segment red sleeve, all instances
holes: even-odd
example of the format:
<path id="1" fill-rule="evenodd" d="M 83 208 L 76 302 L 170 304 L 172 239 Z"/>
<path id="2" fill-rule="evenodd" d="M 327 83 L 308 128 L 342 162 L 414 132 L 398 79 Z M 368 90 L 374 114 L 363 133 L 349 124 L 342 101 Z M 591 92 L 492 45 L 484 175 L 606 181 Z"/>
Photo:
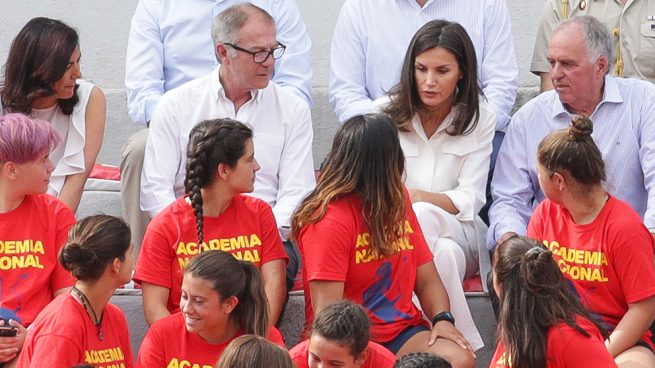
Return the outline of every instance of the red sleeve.
<path id="1" fill-rule="evenodd" d="M 135 366 L 137 368 L 166 367 L 167 363 L 164 354 L 164 343 L 157 323 L 154 323 L 148 331 L 141 344 Z"/>
<path id="2" fill-rule="evenodd" d="M 124 352 L 124 357 L 126 365 L 126 368 L 133 368 L 134 366 L 133 351 L 132 353 L 131 346 L 129 328 L 125 315 L 119 307 L 115 307 L 117 311 L 117 313 L 120 317 L 124 332 L 121 336 L 121 346 Z"/>
<path id="3" fill-rule="evenodd" d="M 261 228 L 263 251 L 261 263 L 262 265 L 273 260 L 284 259 L 286 264 L 288 261 L 288 257 L 283 247 L 273 212 L 270 206 L 263 201 L 261 201 L 259 207 L 260 224 Z"/>
<path id="4" fill-rule="evenodd" d="M 367 366 L 375 368 L 393 368 L 393 366 L 396 361 L 396 356 L 383 346 L 374 342 L 370 341 L 368 345 L 369 353 L 369 357 L 367 361 Z"/>
<path id="5" fill-rule="evenodd" d="M 548 348 L 547 357 L 550 366 L 566 368 L 616 368 L 617 366 L 604 344 L 601 336 L 596 332 L 597 336 L 587 337 L 569 327 L 556 331 L 560 336 L 549 336 L 548 343 L 552 344 L 552 348 Z M 557 339 L 561 339 L 558 344 Z"/>
<path id="6" fill-rule="evenodd" d="M 543 200 L 537 207 L 533 212 L 528 224 L 527 233 L 527 237 L 537 240 L 541 242 L 543 239 L 543 225 L 544 221 L 543 217 L 544 205 L 547 200 Z"/>
<path id="7" fill-rule="evenodd" d="M 610 239 L 611 248 L 609 257 L 611 264 L 619 278 L 625 299 L 628 304 L 638 302 L 655 295 L 655 269 L 653 249 L 653 238 L 646 228 L 640 223 L 636 223 L 631 226 L 620 226 L 620 233 L 615 235 L 614 239 Z"/>
<path id="8" fill-rule="evenodd" d="M 163 211 L 150 222 L 145 233 L 140 252 L 135 269 L 134 280 L 137 282 L 145 282 L 171 289 L 172 287 L 172 281 L 170 275 L 170 270 L 175 257 L 172 250 L 176 239 L 173 233 L 178 227 L 174 221 L 168 222 L 168 210 Z"/>
<path id="9" fill-rule="evenodd" d="M 290 357 L 295 364 L 297 368 L 308 368 L 308 352 L 309 340 L 304 340 L 289 350 Z M 385 367 L 380 367 L 383 368 Z"/>
<path id="10" fill-rule="evenodd" d="M 411 204 L 408 193 L 406 192 L 407 203 L 407 207 L 408 220 L 414 232 L 414 233 L 410 235 L 412 245 L 414 245 L 417 256 L 417 266 L 420 266 L 429 262 L 433 262 L 433 255 L 430 250 L 427 244 L 421 228 Z"/>
<path id="11" fill-rule="evenodd" d="M 268 339 L 268 340 L 286 349 L 285 343 L 283 338 L 279 330 L 272 326 L 269 328 Z"/>
<path id="12" fill-rule="evenodd" d="M 335 212 L 336 208 L 329 208 L 324 217 L 317 223 L 305 226 L 301 231 L 299 237 L 299 242 L 302 252 L 303 261 L 307 272 L 307 281 L 321 280 L 330 281 L 345 281 L 354 250 L 357 232 L 352 225 L 350 230 L 345 223 L 353 224 L 353 220 L 348 219 L 349 214 L 339 217 Z"/>
<path id="13" fill-rule="evenodd" d="M 75 279 L 69 271 L 66 271 L 58 260 L 58 256 L 59 252 L 66 242 L 70 228 L 75 224 L 75 217 L 71 210 L 62 202 L 57 202 L 57 206 L 54 212 L 56 228 L 56 264 L 50 280 L 51 290 L 54 292 L 60 289 L 72 286 L 75 284 Z"/>
<path id="14" fill-rule="evenodd" d="M 31 356 L 29 360 L 29 365 L 22 365 L 21 368 L 25 368 L 29 367 L 40 368 L 44 366 L 57 367 L 70 367 L 76 364 L 84 363 L 84 350 L 81 346 L 71 339 L 55 334 L 49 334 L 40 336 L 35 338 Z"/>

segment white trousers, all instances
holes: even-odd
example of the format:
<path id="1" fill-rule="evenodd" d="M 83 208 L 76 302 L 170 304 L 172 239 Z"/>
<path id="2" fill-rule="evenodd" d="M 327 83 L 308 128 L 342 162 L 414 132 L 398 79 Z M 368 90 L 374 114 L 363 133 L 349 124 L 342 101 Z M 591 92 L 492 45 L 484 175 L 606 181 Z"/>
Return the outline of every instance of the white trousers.
<path id="1" fill-rule="evenodd" d="M 450 305 L 450 311 L 455 318 L 457 327 L 475 350 L 482 348 L 484 344 L 470 312 L 465 296 L 462 283 L 465 277 L 471 277 L 479 272 L 479 263 L 478 240 L 484 240 L 484 229 L 475 229 L 480 227 L 478 223 L 461 222 L 453 215 L 434 205 L 424 202 L 415 202 L 412 207 L 416 214 L 428 246 L 432 252 L 435 265 L 449 297 Z M 415 295 L 414 300 L 416 306 L 420 305 Z"/>

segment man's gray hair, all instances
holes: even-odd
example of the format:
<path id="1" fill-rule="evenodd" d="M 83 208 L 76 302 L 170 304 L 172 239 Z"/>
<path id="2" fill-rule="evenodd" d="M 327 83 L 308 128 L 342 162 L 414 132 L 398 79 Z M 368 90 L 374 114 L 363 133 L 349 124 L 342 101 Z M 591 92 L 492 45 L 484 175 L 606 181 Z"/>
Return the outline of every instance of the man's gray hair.
<path id="1" fill-rule="evenodd" d="M 221 43 L 230 43 L 235 44 L 237 41 L 238 32 L 252 14 L 256 14 L 263 17 L 273 23 L 274 21 L 270 14 L 261 8 L 249 3 L 245 3 L 232 6 L 219 13 L 214 19 L 211 30 L 214 46 Z M 231 57 L 234 57 L 236 50 L 232 49 L 232 53 Z"/>
<path id="2" fill-rule="evenodd" d="M 554 33 L 570 25 L 579 25 L 582 29 L 584 39 L 587 49 L 588 57 L 591 62 L 596 62 L 601 56 L 605 56 L 609 62 L 612 56 L 612 39 L 607 27 L 594 17 L 587 15 L 577 16 L 564 21 L 559 24 Z"/>

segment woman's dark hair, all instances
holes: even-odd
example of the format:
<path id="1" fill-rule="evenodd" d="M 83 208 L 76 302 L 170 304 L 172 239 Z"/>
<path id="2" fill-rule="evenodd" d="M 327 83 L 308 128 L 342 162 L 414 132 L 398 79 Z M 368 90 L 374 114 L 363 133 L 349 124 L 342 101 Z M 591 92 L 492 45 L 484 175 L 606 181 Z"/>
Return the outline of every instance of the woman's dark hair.
<path id="1" fill-rule="evenodd" d="M 394 242 L 403 236 L 402 224 L 406 216 L 406 208 L 405 191 L 402 179 L 404 168 L 404 158 L 399 141 L 396 126 L 388 116 L 381 114 L 368 114 L 353 117 L 344 123 L 336 134 L 323 171 L 314 190 L 300 205 L 293 217 L 293 236 L 297 238 L 301 228 L 309 224 L 318 222 L 324 215 L 330 203 L 349 194 L 355 194 L 362 200 L 362 216 L 369 230 L 371 238 L 371 251 L 377 256 L 389 256 L 397 252 Z"/>
<path id="2" fill-rule="evenodd" d="M 240 327 L 245 334 L 249 334 L 267 337 L 269 324 L 268 305 L 260 273 L 252 263 L 235 259 L 231 254 L 216 250 L 202 253 L 192 259 L 185 272 L 195 278 L 206 280 L 212 284 L 212 289 L 219 294 L 221 302 L 233 296 L 238 299 L 238 303 L 232 314 L 236 319 Z"/>
<path id="3" fill-rule="evenodd" d="M 590 186 L 599 184 L 606 179 L 602 156 L 591 136 L 593 129 L 593 124 L 587 117 L 577 116 L 572 121 L 569 128 L 555 131 L 546 136 L 539 144 L 537 154 L 538 161 L 551 175 L 557 171 L 566 170 L 576 181 L 585 186 Z"/>
<path id="4" fill-rule="evenodd" d="M 568 292 L 563 276 L 551 252 L 534 240 L 519 236 L 513 236 L 499 245 L 494 253 L 494 277 L 499 287 L 500 310 L 498 328 L 498 341 L 503 343 L 513 367 L 546 367 L 547 334 L 550 328 L 563 322 L 588 338 L 590 334 L 576 323 L 577 316 L 585 318 L 595 325 L 606 339 L 608 335 L 605 330 L 591 318 L 578 299 Z"/>
<path id="5" fill-rule="evenodd" d="M 331 304 L 322 309 L 315 318 L 312 325 L 312 335 L 316 334 L 326 339 L 330 340 L 348 348 L 350 355 L 356 358 L 365 350 L 368 344 L 370 335 L 369 327 L 369 319 L 362 307 L 348 300 L 343 300 Z"/>
<path id="6" fill-rule="evenodd" d="M 243 335 L 231 341 L 222 354 L 215 368 L 296 368 L 290 356 L 288 351 L 260 336 L 250 335 Z"/>
<path id="7" fill-rule="evenodd" d="M 441 357 L 428 353 L 422 352 L 417 353 L 410 353 L 399 358 L 394 364 L 393 368 L 452 368 L 452 365 L 448 361 Z"/>
<path id="8" fill-rule="evenodd" d="M 453 107 L 457 107 L 452 125 L 447 128 L 446 132 L 453 136 L 467 134 L 474 130 L 479 119 L 479 96 L 483 93 L 478 83 L 477 59 L 473 44 L 465 29 L 459 23 L 443 20 L 432 20 L 419 29 L 412 39 L 406 53 L 401 71 L 400 82 L 390 90 L 390 104 L 383 109 L 384 113 L 388 114 L 398 126 L 400 131 L 408 131 L 415 113 L 426 111 L 420 98 L 415 76 L 415 64 L 417 55 L 437 47 L 442 47 L 454 55 L 463 77 L 458 81 Z"/>
<path id="9" fill-rule="evenodd" d="M 122 219 L 107 215 L 95 215 L 83 219 L 74 225 L 69 232 L 67 242 L 62 249 L 59 255 L 59 261 L 66 270 L 70 271 L 76 279 L 86 281 L 94 281 L 100 278 L 109 264 L 116 258 L 124 261 L 125 255 L 131 244 L 131 235 L 129 227 Z"/>
<path id="10" fill-rule="evenodd" d="M 73 51 L 79 44 L 79 37 L 76 31 L 61 21 L 42 17 L 38 17 L 30 20 L 21 30 L 15 38 L 12 43 L 4 69 L 4 80 L 0 88 L 0 98 L 3 108 L 9 112 L 17 112 L 29 114 L 35 101 L 41 98 L 51 96 L 56 93 L 52 87 L 55 82 L 62 78 L 67 69 Z M 76 85 L 75 92 L 71 98 L 64 100 L 58 100 L 58 104 L 64 114 L 68 115 L 72 114 L 74 106 L 79 102 Z"/>
<path id="11" fill-rule="evenodd" d="M 185 190 L 188 195 L 195 213 L 197 223 L 198 243 L 200 247 L 203 240 L 203 201 L 201 189 L 207 187 L 212 184 L 219 164 L 223 163 L 233 168 L 244 154 L 247 141 L 253 137 L 252 130 L 240 122 L 230 119 L 203 120 L 191 130 L 187 150 Z"/>

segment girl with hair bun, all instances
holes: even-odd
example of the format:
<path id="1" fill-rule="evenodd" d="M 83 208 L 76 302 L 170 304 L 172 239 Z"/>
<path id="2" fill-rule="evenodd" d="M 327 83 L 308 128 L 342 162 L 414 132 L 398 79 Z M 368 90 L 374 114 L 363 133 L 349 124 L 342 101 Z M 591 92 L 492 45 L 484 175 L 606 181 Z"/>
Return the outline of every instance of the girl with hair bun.
<path id="1" fill-rule="evenodd" d="M 369 340 L 369 319 L 362 307 L 348 300 L 342 300 L 326 306 L 317 316 L 312 325 L 310 339 L 300 343 L 290 350 L 290 355 L 298 368 L 340 367 L 347 368 L 392 368 L 395 358 L 394 354 L 381 345 Z"/>
<path id="2" fill-rule="evenodd" d="M 187 195 L 176 200 L 150 222 L 146 231 L 137 263 L 134 279 L 142 285 L 146 321 L 150 324 L 179 310 L 183 271 L 192 257 L 204 251 L 221 250 L 230 253 L 236 258 L 253 263 L 260 270 L 269 303 L 271 324 L 276 324 L 286 298 L 285 277 L 287 256 L 282 244 L 271 207 L 261 199 L 241 194 L 252 192 L 256 173 L 260 168 L 254 157 L 252 131 L 242 123 L 230 119 L 204 120 L 192 129 L 187 150 L 187 173 L 185 185 Z"/>
<path id="3" fill-rule="evenodd" d="M 0 366 L 16 357 L 24 343 L 25 329 L 54 297 L 67 291 L 74 283 L 74 279 L 57 261 L 57 254 L 65 242 L 68 231 L 75 222 L 74 215 L 64 203 L 55 198 L 45 194 L 54 166 L 49 158 L 50 151 L 61 141 L 60 136 L 47 122 L 20 114 L 8 114 L 0 118 L 0 328 L 3 332 L 0 338 Z"/>
<path id="4" fill-rule="evenodd" d="M 232 340 L 244 334 L 266 337 L 280 346 L 285 346 L 281 336 L 275 328 L 270 326 L 267 302 L 260 273 L 251 262 L 238 260 L 230 254 L 222 251 L 204 252 L 193 258 L 184 272 L 180 305 L 181 311 L 161 319 L 154 323 L 148 331 L 141 345 L 136 364 L 139 368 L 193 367 L 214 367 L 224 350 Z"/>
<path id="5" fill-rule="evenodd" d="M 561 272 L 551 253 L 536 241 L 516 235 L 501 243 L 496 249 L 493 262 L 494 288 L 500 300 L 500 310 L 497 329 L 497 346 L 489 368 L 544 368 L 548 367 L 567 368 L 596 368 L 617 367 L 604 345 L 604 340 L 607 336 L 607 332 L 591 318 L 579 300 L 569 293 Z"/>
<path id="6" fill-rule="evenodd" d="M 106 106 L 105 96 L 100 89 L 82 78 L 80 67 L 81 56 L 78 33 L 75 29 L 58 20 L 41 17 L 37 17 L 28 21 L 12 42 L 4 69 L 4 78 L 0 87 L 0 97 L 3 113 L 20 113 L 49 122 L 62 136 L 62 144 L 53 150 L 50 157 L 55 167 L 48 185 L 48 193 L 62 200 L 73 212 L 77 210 L 86 181 L 93 168 L 102 143 L 105 124 Z"/>
<path id="7" fill-rule="evenodd" d="M 537 155 L 539 184 L 547 198 L 535 210 L 528 226 L 528 236 L 540 240 L 553 252 L 553 256 L 571 287 L 570 291 L 575 294 L 591 313 L 594 319 L 611 333 L 605 345 L 619 366 L 631 366 L 632 362 L 638 362 L 644 366 L 655 367 L 655 348 L 649 328 L 655 316 L 655 287 L 654 240 L 637 213 L 626 204 L 613 196 L 603 186 L 605 175 L 603 159 L 591 136 L 593 129 L 591 120 L 583 117 L 575 117 L 570 128 L 550 133 L 539 145 Z"/>
<path id="8" fill-rule="evenodd" d="M 127 322 L 123 312 L 109 301 L 115 290 L 130 280 L 133 268 L 133 246 L 130 241 L 131 235 L 128 225 L 121 219 L 106 215 L 96 215 L 81 220 L 71 229 L 67 242 L 60 253 L 59 259 L 64 268 L 72 273 L 77 280 L 71 292 L 57 297 L 40 313 L 28 331 L 26 342 L 18 361 L 18 368 L 50 366 L 55 367 L 69 367 L 76 364 L 90 364 L 94 366 L 113 367 L 133 367 L 133 360 Z"/>

